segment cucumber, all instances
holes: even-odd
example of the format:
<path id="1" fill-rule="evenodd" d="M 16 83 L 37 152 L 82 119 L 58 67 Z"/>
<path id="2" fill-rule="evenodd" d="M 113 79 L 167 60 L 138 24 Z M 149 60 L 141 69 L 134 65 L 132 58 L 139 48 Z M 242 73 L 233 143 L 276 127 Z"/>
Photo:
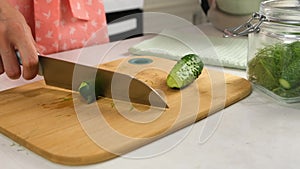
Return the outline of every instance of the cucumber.
<path id="1" fill-rule="evenodd" d="M 282 87 L 286 89 L 289 89 L 297 87 L 300 85 L 300 44 L 299 40 L 288 45 L 289 52 L 290 51 L 292 51 L 288 54 L 290 54 L 291 62 L 289 65 L 283 67 L 281 74 L 281 77 L 279 78 L 279 82 Z"/>
<path id="2" fill-rule="evenodd" d="M 85 99 L 87 103 L 91 103 L 95 101 L 96 99 L 94 92 L 95 89 L 93 84 L 92 86 L 92 83 L 85 81 L 81 82 L 81 83 L 78 89 L 78 90 L 81 96 Z"/>
<path id="3" fill-rule="evenodd" d="M 300 85 L 300 58 L 291 63 L 287 68 L 285 68 L 282 72 L 282 74 L 280 78 L 279 77 L 279 82 L 283 88 L 288 89 L 290 89 L 296 87 Z"/>
<path id="4" fill-rule="evenodd" d="M 100 87 L 100 80 L 98 79 L 94 80 L 96 81 L 89 80 L 91 81 L 85 81 L 81 82 L 80 87 L 79 85 L 78 91 L 80 94 L 85 100 L 88 104 L 89 104 L 97 100 L 100 95 L 101 91 Z"/>
<path id="5" fill-rule="evenodd" d="M 201 73 L 204 65 L 202 61 L 198 55 L 194 54 L 190 54 L 183 56 L 174 66 L 170 72 L 167 77 L 167 86 L 171 88 L 175 88 L 180 89 L 185 87 L 190 84 L 195 80 L 196 80 Z"/>

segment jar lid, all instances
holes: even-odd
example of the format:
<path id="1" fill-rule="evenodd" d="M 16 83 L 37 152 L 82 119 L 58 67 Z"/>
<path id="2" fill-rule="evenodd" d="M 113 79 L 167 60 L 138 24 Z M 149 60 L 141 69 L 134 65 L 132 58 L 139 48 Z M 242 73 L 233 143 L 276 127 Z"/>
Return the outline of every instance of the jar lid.
<path id="1" fill-rule="evenodd" d="M 224 30 L 224 37 L 239 36 L 248 35 L 249 33 L 258 32 L 260 31 L 260 25 L 264 22 L 268 23 L 269 22 L 277 23 L 297 27 L 297 30 L 300 25 L 300 0 L 269 0 L 261 2 L 260 7 L 260 11 L 253 14 L 251 18 L 245 23 L 239 26 L 231 28 L 228 28 Z"/>
<path id="2" fill-rule="evenodd" d="M 298 0 L 269 0 L 261 3 L 259 13 L 264 16 L 265 16 L 268 21 L 275 22 L 293 24 L 300 24 L 300 1 Z"/>

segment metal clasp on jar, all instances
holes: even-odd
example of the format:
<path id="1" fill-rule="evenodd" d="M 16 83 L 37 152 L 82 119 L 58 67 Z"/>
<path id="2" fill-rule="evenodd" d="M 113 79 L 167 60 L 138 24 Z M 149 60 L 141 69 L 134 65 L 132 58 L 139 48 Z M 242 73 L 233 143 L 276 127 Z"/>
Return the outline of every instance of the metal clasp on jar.
<path id="1" fill-rule="evenodd" d="M 230 28 L 224 30 L 224 37 L 228 37 L 243 36 L 248 35 L 250 33 L 256 32 L 256 33 L 260 31 L 260 26 L 264 21 L 268 21 L 267 20 L 265 16 L 260 14 L 256 12 L 257 13 L 253 13 L 252 17 L 245 23 L 241 25 L 236 27 Z"/>

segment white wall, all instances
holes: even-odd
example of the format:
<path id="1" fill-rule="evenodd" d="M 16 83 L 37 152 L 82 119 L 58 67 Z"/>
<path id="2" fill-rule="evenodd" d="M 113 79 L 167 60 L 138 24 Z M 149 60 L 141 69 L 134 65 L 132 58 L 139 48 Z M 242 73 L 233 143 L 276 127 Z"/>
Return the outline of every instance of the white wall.
<path id="1" fill-rule="evenodd" d="M 106 12 L 112 12 L 128 10 L 133 9 L 139 8 L 142 9 L 144 4 L 144 0 L 103 0 L 103 1 L 105 8 Z"/>
<path id="2" fill-rule="evenodd" d="M 162 12 L 167 13 L 181 17 L 188 20 L 188 21 L 192 22 L 193 15 L 196 10 L 199 9 L 200 5 L 199 4 L 199 0 L 144 0 L 144 11 L 146 12 L 150 11 L 151 12 Z"/>

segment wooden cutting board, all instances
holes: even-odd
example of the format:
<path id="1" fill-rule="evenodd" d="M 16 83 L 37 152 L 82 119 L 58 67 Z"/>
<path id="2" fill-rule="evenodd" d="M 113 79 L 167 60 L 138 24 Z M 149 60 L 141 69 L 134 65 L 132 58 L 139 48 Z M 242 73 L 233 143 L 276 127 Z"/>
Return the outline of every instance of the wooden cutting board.
<path id="1" fill-rule="evenodd" d="M 164 96 L 169 108 L 164 109 L 114 100 L 107 98 L 101 98 L 92 104 L 86 104 L 77 93 L 45 85 L 43 81 L 37 82 L 0 92 L 0 131 L 8 137 L 47 159 L 57 163 L 68 165 L 81 165 L 101 162 L 119 156 L 160 138 L 204 118 L 248 96 L 251 92 L 251 84 L 245 79 L 218 71 L 204 69 L 202 73 L 196 81 L 189 86 L 181 90 L 169 89 L 166 85 L 166 78 L 168 73 L 175 63 L 174 61 L 158 58 L 143 56 L 126 58 L 107 63 L 99 66 L 104 68 L 122 72 L 132 75 L 151 86 Z M 135 58 L 145 58 L 153 61 L 149 64 L 140 59 L 134 61 L 133 64 L 127 61 Z"/>

